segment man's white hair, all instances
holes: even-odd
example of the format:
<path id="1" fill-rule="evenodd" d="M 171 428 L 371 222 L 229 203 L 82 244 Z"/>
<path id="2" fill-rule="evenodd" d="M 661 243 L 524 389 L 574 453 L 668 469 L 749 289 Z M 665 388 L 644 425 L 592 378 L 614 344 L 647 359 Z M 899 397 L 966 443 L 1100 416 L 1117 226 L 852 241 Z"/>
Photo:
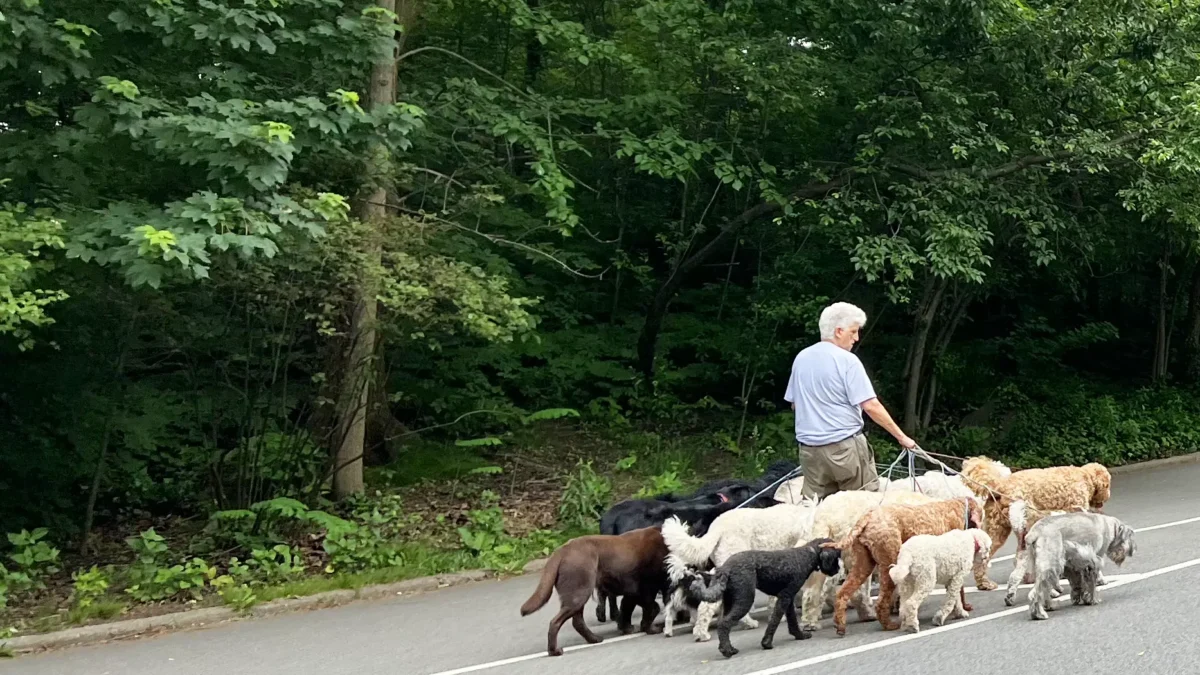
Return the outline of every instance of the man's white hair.
<path id="1" fill-rule="evenodd" d="M 867 321 L 867 315 L 862 309 L 852 304 L 844 302 L 837 302 L 825 308 L 822 312 L 819 319 L 819 329 L 822 340 L 829 340 L 834 338 L 836 328 L 842 328 L 848 330 L 855 326 L 864 327 Z"/>

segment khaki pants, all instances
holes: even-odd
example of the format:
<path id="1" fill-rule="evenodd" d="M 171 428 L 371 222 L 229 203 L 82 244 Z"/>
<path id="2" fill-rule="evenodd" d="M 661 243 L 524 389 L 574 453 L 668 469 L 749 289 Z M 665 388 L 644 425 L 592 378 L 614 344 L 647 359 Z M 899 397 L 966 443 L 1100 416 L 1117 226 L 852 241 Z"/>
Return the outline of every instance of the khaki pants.
<path id="1" fill-rule="evenodd" d="M 839 491 L 850 490 L 861 490 L 878 491 L 879 484 L 874 455 L 865 435 L 861 433 L 842 441 L 822 446 L 800 446 L 800 459 L 804 472 L 803 496 L 810 499 L 821 499 Z"/>

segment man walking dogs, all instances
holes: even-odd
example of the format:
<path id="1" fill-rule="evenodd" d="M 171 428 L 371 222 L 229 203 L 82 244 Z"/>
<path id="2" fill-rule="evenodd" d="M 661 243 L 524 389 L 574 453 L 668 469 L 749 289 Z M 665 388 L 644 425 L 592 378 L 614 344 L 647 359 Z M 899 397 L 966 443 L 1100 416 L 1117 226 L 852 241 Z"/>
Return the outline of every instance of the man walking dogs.
<path id="1" fill-rule="evenodd" d="M 804 470 L 803 496 L 815 499 L 823 498 L 841 490 L 878 489 L 879 484 L 874 455 L 864 434 L 863 410 L 906 449 L 914 448 L 917 444 L 902 431 L 879 400 L 859 358 L 851 351 L 867 318 L 863 310 L 851 304 L 840 302 L 824 308 L 819 319 L 821 341 L 802 350 L 794 360 L 785 396 L 795 412 L 795 430 L 800 449 L 800 460 Z"/>

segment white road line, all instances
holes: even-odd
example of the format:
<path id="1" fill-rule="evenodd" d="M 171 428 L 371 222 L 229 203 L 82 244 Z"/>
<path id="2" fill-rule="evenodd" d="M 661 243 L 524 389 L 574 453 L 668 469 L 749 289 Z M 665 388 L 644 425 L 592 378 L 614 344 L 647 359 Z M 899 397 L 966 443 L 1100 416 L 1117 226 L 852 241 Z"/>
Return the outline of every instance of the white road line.
<path id="1" fill-rule="evenodd" d="M 531 660 L 539 658 L 548 658 L 547 653 L 541 652 L 438 672 L 431 675 L 460 675 Z M 1013 608 L 998 613 L 970 619 L 962 622 L 928 630 L 919 634 L 902 636 L 865 646 L 872 649 L 899 641 L 929 635 L 997 617 L 1010 615 L 1022 610 L 1022 608 Z M 1110 588 L 1196 564 L 1200 563 L 1200 559 L 1179 565 L 1140 575 L 1122 575 L 1108 577 L 1111 582 L 1102 588 Z M 645 636 L 643 632 L 607 638 L 601 643 L 591 644 L 581 644 L 563 648 L 564 652 L 576 651 L 625 641 Z M 1200 516 L 1187 519 L 1135 529 L 1135 532 L 1144 532 L 1200 522 Z M 1013 555 L 995 557 L 991 563 L 1012 559 Z M 757 614 L 765 611 L 766 607 L 758 607 L 750 613 Z M 764 675 L 769 672 L 784 672 L 771 670 L 748 675 Z M 805 667 L 808 662 L 796 662 L 804 665 L 789 666 L 789 668 Z M 686 627 L 690 624 L 676 624 L 676 629 Z M 944 593 L 944 589 L 938 589 L 933 594 Z M 965 590 L 972 592 L 977 590 L 972 587 Z M 845 654 L 858 653 L 852 649 Z"/>
<path id="2" fill-rule="evenodd" d="M 1198 522 L 1200 522 L 1200 516 L 1168 523 L 1135 529 L 1134 532 L 1143 532 L 1157 530 L 1182 525 Z"/>
<path id="3" fill-rule="evenodd" d="M 745 675 L 775 675 L 867 652 L 964 628 L 1003 617 L 1028 611 L 1028 605 L 1024 605 L 942 626 L 934 628 L 914 634 L 908 634 L 813 657 L 749 673 Z M 1194 566 L 1200 565 L 1199 558 L 1143 573 L 1130 575 L 1125 578 L 1113 581 L 1101 588 L 1108 589 L 1140 581 Z M 1069 594 L 1065 594 L 1053 601 L 1060 602 L 1069 599 Z"/>

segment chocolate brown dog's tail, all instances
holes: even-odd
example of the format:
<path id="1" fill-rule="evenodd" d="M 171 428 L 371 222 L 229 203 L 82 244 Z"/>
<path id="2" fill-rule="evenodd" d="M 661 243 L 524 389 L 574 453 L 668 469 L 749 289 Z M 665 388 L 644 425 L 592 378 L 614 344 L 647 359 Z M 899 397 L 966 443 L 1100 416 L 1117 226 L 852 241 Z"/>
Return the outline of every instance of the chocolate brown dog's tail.
<path id="1" fill-rule="evenodd" d="M 552 555 L 543 569 L 538 585 L 532 595 L 520 608 L 521 616 L 526 616 L 541 609 L 550 599 L 558 576 L 558 571 L 563 555 L 563 547 L 559 547 Z"/>

